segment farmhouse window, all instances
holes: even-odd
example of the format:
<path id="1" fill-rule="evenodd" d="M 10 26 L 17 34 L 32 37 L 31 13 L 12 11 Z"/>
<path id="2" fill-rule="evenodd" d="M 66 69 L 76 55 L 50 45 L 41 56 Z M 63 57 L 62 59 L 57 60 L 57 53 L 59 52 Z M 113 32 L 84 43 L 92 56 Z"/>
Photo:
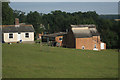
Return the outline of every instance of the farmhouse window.
<path id="1" fill-rule="evenodd" d="M 63 37 L 59 38 L 59 41 L 62 41 L 63 38 L 61 38 Z"/>
<path id="2" fill-rule="evenodd" d="M 28 38 L 29 38 L 29 33 L 25 33 L 25 37 Z"/>
<path id="3" fill-rule="evenodd" d="M 13 33 L 9 33 L 9 38 L 13 38 Z"/>

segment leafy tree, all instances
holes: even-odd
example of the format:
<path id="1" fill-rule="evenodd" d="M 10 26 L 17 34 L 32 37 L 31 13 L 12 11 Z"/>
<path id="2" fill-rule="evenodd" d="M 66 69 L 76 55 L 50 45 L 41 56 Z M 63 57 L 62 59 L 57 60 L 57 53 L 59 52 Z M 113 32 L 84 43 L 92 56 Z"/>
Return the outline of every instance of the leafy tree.
<path id="1" fill-rule="evenodd" d="M 15 18 L 19 18 L 20 23 L 25 23 L 26 21 L 26 17 L 25 12 L 23 12 L 19 10 L 15 10 L 13 11 L 14 17 Z"/>
<path id="2" fill-rule="evenodd" d="M 2 2 L 2 23 L 3 25 L 7 25 L 14 24 L 14 20 L 13 11 L 11 7 L 9 6 L 9 2 Z"/>
<path id="3" fill-rule="evenodd" d="M 36 11 L 35 12 L 29 11 L 31 12 L 27 14 L 26 22 L 33 25 L 37 33 L 38 32 L 39 32 L 41 22 L 41 18 L 40 14 Z"/>

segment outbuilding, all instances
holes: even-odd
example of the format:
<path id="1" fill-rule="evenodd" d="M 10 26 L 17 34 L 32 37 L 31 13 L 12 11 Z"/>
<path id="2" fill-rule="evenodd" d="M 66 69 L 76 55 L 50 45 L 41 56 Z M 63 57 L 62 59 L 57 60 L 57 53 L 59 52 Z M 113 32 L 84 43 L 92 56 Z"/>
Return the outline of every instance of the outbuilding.
<path id="1" fill-rule="evenodd" d="M 47 42 L 48 43 L 52 42 L 52 45 L 57 46 L 62 46 L 63 38 L 63 36 L 67 33 L 65 32 L 57 32 L 59 33 L 46 34 L 42 35 L 42 42 Z"/>

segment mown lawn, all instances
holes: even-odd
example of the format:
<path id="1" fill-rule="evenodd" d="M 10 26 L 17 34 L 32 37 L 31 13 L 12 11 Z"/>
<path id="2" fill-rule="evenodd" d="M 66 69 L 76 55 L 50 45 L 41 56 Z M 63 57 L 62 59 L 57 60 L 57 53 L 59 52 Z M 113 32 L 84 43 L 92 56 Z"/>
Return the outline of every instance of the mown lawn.
<path id="1" fill-rule="evenodd" d="M 118 52 L 116 52 L 116 50 L 95 51 L 84 50 L 80 50 L 65 48 L 51 47 L 45 46 L 41 46 L 38 44 L 13 44 L 11 45 L 7 44 L 3 44 L 2 47 L 3 55 L 2 53 L 3 63 L 3 78 L 117 78 L 118 76 Z"/>

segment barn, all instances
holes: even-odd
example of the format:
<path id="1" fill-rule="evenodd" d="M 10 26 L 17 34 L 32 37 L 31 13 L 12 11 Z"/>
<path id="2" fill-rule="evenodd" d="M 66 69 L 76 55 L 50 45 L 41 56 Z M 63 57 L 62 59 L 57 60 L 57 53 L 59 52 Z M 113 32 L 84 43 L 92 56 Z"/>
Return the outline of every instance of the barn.
<path id="1" fill-rule="evenodd" d="M 34 42 L 34 33 L 35 31 L 32 25 L 20 24 L 19 25 L 19 20 L 17 17 L 15 20 L 15 25 L 2 25 L 2 41 L 6 43 L 19 42 Z"/>
<path id="2" fill-rule="evenodd" d="M 63 40 L 63 47 L 72 48 L 80 49 L 95 50 L 102 50 L 106 49 L 106 43 L 102 42 L 101 43 L 100 35 L 96 28 L 96 25 L 92 24 L 90 25 L 71 25 L 71 27 L 68 31 L 66 35 L 64 35 Z"/>

